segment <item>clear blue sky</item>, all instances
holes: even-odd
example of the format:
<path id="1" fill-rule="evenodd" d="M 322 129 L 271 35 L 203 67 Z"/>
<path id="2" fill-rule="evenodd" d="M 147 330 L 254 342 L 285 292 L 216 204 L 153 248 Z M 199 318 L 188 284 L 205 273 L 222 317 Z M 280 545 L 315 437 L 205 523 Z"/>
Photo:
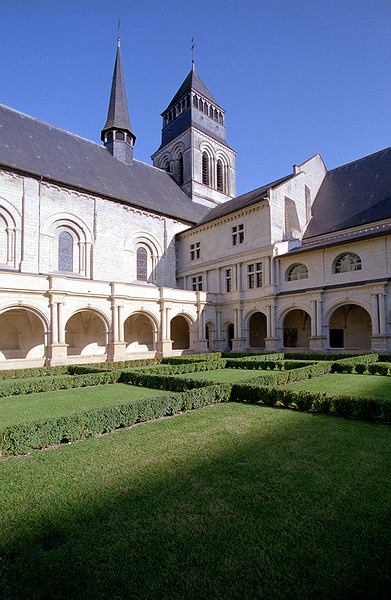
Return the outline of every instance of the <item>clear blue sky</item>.
<path id="1" fill-rule="evenodd" d="M 226 118 L 228 143 L 237 151 L 237 193 L 241 194 L 290 173 L 292 166 L 319 152 L 330 169 L 391 145 L 391 0 L 38 0 L 0 0 L 0 71 L 1 83 L 0 102 L 94 141 L 100 141 L 100 132 L 105 122 L 116 49 L 117 19 L 121 18 L 121 47 L 131 121 L 136 135 L 135 158 L 147 162 L 160 143 L 161 114 L 191 69 L 191 37 L 196 39 L 195 59 L 198 73 L 227 113 Z"/>

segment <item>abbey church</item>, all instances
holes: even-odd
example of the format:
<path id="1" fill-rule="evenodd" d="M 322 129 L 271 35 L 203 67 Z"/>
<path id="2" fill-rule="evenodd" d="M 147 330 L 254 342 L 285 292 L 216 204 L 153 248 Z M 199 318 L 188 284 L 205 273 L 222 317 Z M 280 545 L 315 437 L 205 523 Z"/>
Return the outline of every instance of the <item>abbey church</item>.
<path id="1" fill-rule="evenodd" d="M 118 41 L 107 119 L 101 133 L 102 144 L 94 143 L 0 104 L 0 369 L 125 360 L 197 352 L 224 351 L 391 352 L 391 252 L 391 147 L 328 172 L 320 155 L 313 156 L 277 180 L 237 197 L 235 190 L 235 151 L 228 145 L 224 111 L 193 67 L 163 112 L 161 146 L 152 154 L 153 167 L 134 158 L 136 135 L 131 126 Z"/>

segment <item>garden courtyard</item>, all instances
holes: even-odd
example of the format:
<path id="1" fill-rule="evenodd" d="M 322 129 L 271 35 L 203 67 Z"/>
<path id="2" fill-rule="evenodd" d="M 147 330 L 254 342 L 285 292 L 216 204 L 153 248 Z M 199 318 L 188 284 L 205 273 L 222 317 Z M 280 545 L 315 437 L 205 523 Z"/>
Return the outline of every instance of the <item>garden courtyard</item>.
<path id="1" fill-rule="evenodd" d="M 330 367 L 330 373 L 317 375 L 317 362 L 273 365 L 273 359 L 249 370 L 242 365 L 212 369 L 189 359 L 170 365 L 123 368 L 122 381 L 96 384 L 103 374 L 48 373 L 0 381 L 0 430 L 4 439 L 24 435 L 23 444 L 35 442 L 38 428 L 41 436 L 58 431 L 61 424 L 71 438 L 72 420 L 78 411 L 86 417 L 112 418 L 111 406 L 137 406 L 133 422 L 104 435 L 78 434 L 82 441 L 73 442 L 60 429 L 63 442 L 18 454 L 18 444 L 3 444 L 3 458 L 0 460 L 0 599 L 389 598 L 391 588 L 391 429 L 386 405 L 391 401 L 391 377 L 370 366 L 380 362 L 369 358 L 365 369 Z M 353 415 L 349 418 L 334 417 L 333 405 L 326 415 L 316 409 L 318 397 L 350 394 L 358 398 L 375 400 L 370 421 Z M 72 376 L 75 387 L 6 396 L 7 386 L 14 385 L 14 390 L 70 385 Z M 277 389 L 274 404 L 265 405 L 257 390 L 263 390 L 268 377 Z M 299 411 L 295 394 L 311 394 L 313 405 Z M 292 392 L 284 408 L 285 390 Z M 299 372 L 313 375 L 300 380 Z M 222 403 L 212 389 L 221 391 Z M 276 384 L 276 379 L 297 379 Z M 161 405 L 168 416 L 159 413 Z"/>

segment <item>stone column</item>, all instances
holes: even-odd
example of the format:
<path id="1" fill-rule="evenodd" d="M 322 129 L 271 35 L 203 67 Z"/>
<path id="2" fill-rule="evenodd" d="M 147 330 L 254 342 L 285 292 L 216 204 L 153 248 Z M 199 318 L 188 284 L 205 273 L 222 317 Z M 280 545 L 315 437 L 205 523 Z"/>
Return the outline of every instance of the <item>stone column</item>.
<path id="1" fill-rule="evenodd" d="M 388 338 L 386 330 L 386 318 L 385 295 L 383 291 L 372 294 L 372 325 L 371 348 L 372 352 L 381 353 L 387 353 L 388 349 L 387 344 Z"/>
<path id="2" fill-rule="evenodd" d="M 166 306 L 163 296 L 163 290 L 161 287 L 160 308 L 160 332 L 158 336 L 158 340 L 156 344 L 156 350 L 158 355 L 162 356 L 169 355 L 172 351 L 172 340 L 169 339 L 168 331 L 169 329 L 169 312 L 172 307 Z"/>
<path id="3" fill-rule="evenodd" d="M 311 304 L 311 337 L 315 337 L 317 334 L 317 301 L 312 299 Z"/>
<path id="4" fill-rule="evenodd" d="M 65 334 L 62 316 L 62 312 L 63 302 L 51 294 L 50 299 L 50 314 L 51 318 L 50 331 L 51 329 L 50 343 L 48 346 L 48 354 L 47 361 L 50 366 L 65 364 L 67 363 L 67 345 L 65 342 Z"/>
<path id="5" fill-rule="evenodd" d="M 265 350 L 267 351 L 274 352 L 279 350 L 280 342 L 276 335 L 276 303 L 274 302 L 271 304 L 267 305 L 267 337 L 265 340 Z"/>
<path id="6" fill-rule="evenodd" d="M 378 294 L 372 294 L 372 335 L 377 335 L 380 333 L 379 328 L 379 301 Z"/>
<path id="7" fill-rule="evenodd" d="M 385 293 L 380 293 L 379 296 L 379 331 L 380 335 L 386 335 L 386 316 L 385 297 Z"/>

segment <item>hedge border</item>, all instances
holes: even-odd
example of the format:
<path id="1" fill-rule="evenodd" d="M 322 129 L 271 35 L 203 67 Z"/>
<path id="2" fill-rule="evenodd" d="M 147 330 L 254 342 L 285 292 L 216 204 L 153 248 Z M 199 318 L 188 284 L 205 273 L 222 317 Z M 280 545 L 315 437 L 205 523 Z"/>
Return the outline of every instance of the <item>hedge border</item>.
<path id="1" fill-rule="evenodd" d="M 82 440 L 97 434 L 101 434 L 138 423 L 176 414 L 185 411 L 216 403 L 226 402 L 230 400 L 231 384 L 218 384 L 184 392 L 180 394 L 161 396 L 154 398 L 135 400 L 130 403 L 109 406 L 83 411 L 62 417 L 44 420 L 39 420 L 26 424 L 20 424 L 9 427 L 1 432 L 0 445 L 0 454 L 5 457 L 29 453 L 34 450 L 57 444 L 66 443 Z"/>

